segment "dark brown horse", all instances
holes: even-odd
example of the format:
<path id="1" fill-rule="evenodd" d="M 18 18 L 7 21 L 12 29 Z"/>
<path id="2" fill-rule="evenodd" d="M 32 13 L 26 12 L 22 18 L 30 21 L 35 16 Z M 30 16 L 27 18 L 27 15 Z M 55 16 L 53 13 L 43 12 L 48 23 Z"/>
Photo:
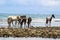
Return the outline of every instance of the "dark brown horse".
<path id="1" fill-rule="evenodd" d="M 25 28 L 26 24 L 26 16 L 24 15 L 19 17 L 21 18 L 18 20 L 20 24 L 21 29 L 22 27 L 23 23 Z"/>
<path id="2" fill-rule="evenodd" d="M 28 19 L 27 25 L 28 23 L 28 29 L 31 23 L 32 19 L 30 16 Z"/>
<path id="3" fill-rule="evenodd" d="M 32 18 L 31 17 L 27 18 L 26 17 L 24 14 L 22 17 L 21 15 L 19 20 L 18 20 L 20 24 L 21 29 L 24 22 L 24 27 L 26 27 L 26 23 L 28 24 L 28 29 L 30 24 L 31 24 Z M 28 22 L 26 22 L 26 21 L 27 21 Z"/>
<path id="4" fill-rule="evenodd" d="M 52 18 L 56 18 L 55 17 L 53 13 L 52 16 L 46 17 L 46 24 L 50 23 L 49 24 L 50 27 L 51 25 Z M 47 27 L 49 26 L 47 25 L 46 25 Z"/>

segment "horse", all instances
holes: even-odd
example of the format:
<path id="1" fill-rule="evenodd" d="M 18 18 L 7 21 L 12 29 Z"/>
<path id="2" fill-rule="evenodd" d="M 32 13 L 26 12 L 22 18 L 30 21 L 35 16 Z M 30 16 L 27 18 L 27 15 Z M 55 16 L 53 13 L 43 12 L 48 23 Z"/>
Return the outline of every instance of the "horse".
<path id="1" fill-rule="evenodd" d="M 28 27 L 28 29 L 31 23 L 32 19 L 31 17 L 30 17 L 28 17 L 28 23 L 27 21 Z"/>
<path id="2" fill-rule="evenodd" d="M 26 25 L 26 19 L 27 19 L 25 15 L 20 16 L 20 19 L 18 20 L 20 24 L 21 29 L 24 22 L 24 28 Z"/>
<path id="3" fill-rule="evenodd" d="M 18 20 L 20 24 L 21 29 L 24 22 L 24 27 L 26 27 L 26 22 L 28 25 L 28 29 L 30 24 L 31 24 L 32 19 L 33 18 L 29 17 L 27 19 L 25 15 L 20 16 L 20 19 Z"/>
<path id="4" fill-rule="evenodd" d="M 55 18 L 54 14 L 50 15 L 52 16 L 46 17 L 46 24 L 50 23 L 49 24 L 50 27 L 51 25 L 52 18 Z M 47 27 L 49 26 L 47 25 L 46 25 Z"/>
<path id="5" fill-rule="evenodd" d="M 7 21 L 10 28 L 11 24 L 11 22 L 13 26 L 13 21 L 15 21 L 15 26 L 17 23 L 17 22 L 20 18 L 20 16 L 8 16 L 8 17 Z"/>

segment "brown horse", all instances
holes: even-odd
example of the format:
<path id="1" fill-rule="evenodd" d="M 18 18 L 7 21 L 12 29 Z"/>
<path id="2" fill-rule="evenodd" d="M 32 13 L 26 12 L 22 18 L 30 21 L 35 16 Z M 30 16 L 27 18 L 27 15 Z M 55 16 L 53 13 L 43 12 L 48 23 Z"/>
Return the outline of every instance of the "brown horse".
<path id="1" fill-rule="evenodd" d="M 53 13 L 52 16 L 46 17 L 46 24 L 50 23 L 49 24 L 50 27 L 51 25 L 52 18 L 56 18 L 55 17 Z M 47 25 L 47 27 L 48 27 L 48 26 Z"/>
<path id="2" fill-rule="evenodd" d="M 31 23 L 32 19 L 30 16 L 28 19 L 27 25 L 28 23 L 28 29 Z"/>
<path id="3" fill-rule="evenodd" d="M 19 21 L 21 29 L 24 22 L 24 27 L 26 27 L 26 23 L 28 24 L 28 29 L 30 24 L 31 24 L 32 18 L 30 17 L 27 19 L 25 15 L 21 16 L 20 17 Z M 26 21 L 27 21 L 28 22 L 26 22 Z"/>
<path id="4" fill-rule="evenodd" d="M 15 25 L 16 25 L 18 20 L 19 20 L 20 17 L 18 16 L 9 16 L 7 20 L 9 27 L 11 27 L 11 22 L 13 25 L 13 21 L 15 21 Z"/>
<path id="5" fill-rule="evenodd" d="M 21 29 L 24 22 L 24 28 L 26 25 L 26 17 L 27 16 L 23 15 L 19 17 L 21 18 L 18 20 L 20 24 Z"/>

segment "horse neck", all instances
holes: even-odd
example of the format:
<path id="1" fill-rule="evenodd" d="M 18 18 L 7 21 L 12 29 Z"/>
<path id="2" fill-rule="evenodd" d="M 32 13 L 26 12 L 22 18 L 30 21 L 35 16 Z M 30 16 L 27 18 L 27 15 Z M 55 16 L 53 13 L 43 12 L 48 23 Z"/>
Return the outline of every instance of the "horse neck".
<path id="1" fill-rule="evenodd" d="M 51 15 L 51 21 L 53 17 Z"/>
<path id="2" fill-rule="evenodd" d="M 49 16 L 48 19 L 51 20 L 52 20 L 52 16 Z"/>

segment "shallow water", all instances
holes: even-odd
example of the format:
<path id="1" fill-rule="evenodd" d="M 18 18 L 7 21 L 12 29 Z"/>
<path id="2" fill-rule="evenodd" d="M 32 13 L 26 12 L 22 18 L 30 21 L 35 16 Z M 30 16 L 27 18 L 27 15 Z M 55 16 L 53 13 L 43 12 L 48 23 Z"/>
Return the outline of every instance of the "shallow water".
<path id="1" fill-rule="evenodd" d="M 11 38 L 13 37 L 6 38 L 0 37 L 0 40 L 60 40 L 59 38 L 54 39 L 52 38 L 34 38 L 36 37 L 32 38 Z"/>
<path id="2" fill-rule="evenodd" d="M 40 26 L 45 27 L 46 26 L 45 22 L 38 21 L 40 22 L 36 21 L 32 21 L 31 26 L 38 27 Z M 8 25 L 7 21 L 1 21 L 0 23 L 0 27 L 8 27 Z M 56 27 L 60 26 L 60 22 L 56 22 L 52 21 L 51 26 L 58 26 Z M 17 24 L 16 28 L 18 26 Z M 13 25 L 12 27 L 14 27 Z M 26 26 L 27 26 L 27 25 L 26 24 Z"/>

